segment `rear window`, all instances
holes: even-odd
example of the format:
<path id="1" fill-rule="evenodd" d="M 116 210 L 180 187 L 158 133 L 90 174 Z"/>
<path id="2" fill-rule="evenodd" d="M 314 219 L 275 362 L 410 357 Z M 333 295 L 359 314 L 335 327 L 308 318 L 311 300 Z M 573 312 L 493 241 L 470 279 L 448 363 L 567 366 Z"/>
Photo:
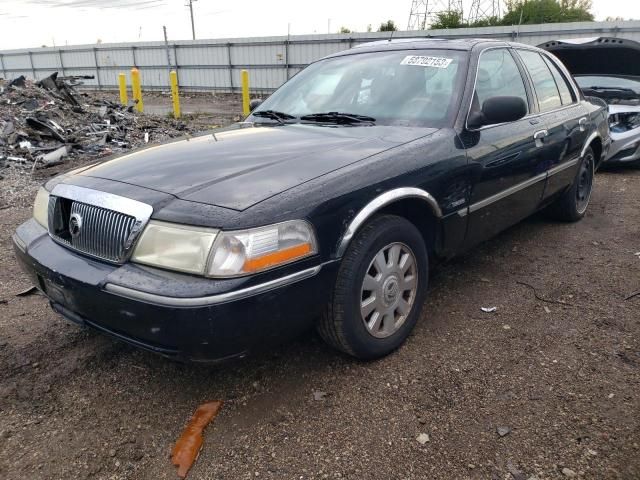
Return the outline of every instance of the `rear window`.
<path id="1" fill-rule="evenodd" d="M 575 100 L 572 93 L 571 89 L 567 81 L 564 76 L 559 70 L 558 68 L 547 56 L 543 55 L 545 61 L 553 76 L 559 91 L 561 99 L 563 105 L 567 105 L 573 103 Z"/>
<path id="2" fill-rule="evenodd" d="M 539 108 L 541 112 L 549 111 L 563 106 L 559 91 L 553 76 L 547 65 L 540 54 L 536 52 L 528 50 L 520 50 L 519 48 L 518 52 L 531 76 L 538 99 Z"/>

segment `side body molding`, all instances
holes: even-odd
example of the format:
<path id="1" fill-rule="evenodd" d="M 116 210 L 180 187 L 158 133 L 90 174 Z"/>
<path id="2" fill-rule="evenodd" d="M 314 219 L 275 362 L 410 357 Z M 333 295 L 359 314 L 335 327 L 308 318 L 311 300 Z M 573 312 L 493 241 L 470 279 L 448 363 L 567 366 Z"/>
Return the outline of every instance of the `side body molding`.
<path id="1" fill-rule="evenodd" d="M 425 201 L 428 206 L 437 218 L 442 218 L 442 212 L 436 200 L 431 194 L 424 190 L 412 187 L 403 187 L 388 191 L 375 198 L 362 208 L 352 220 L 341 239 L 336 253 L 338 258 L 343 256 L 350 242 L 359 228 L 376 212 L 382 208 L 401 199 L 412 198 L 416 198 Z"/>

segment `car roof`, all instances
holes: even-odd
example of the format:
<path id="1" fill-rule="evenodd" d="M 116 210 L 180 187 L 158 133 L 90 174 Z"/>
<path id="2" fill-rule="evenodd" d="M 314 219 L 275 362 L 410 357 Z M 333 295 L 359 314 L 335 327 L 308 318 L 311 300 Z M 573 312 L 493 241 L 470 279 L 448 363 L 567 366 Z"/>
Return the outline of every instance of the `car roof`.
<path id="1" fill-rule="evenodd" d="M 482 47 L 501 46 L 512 46 L 525 47 L 533 49 L 538 48 L 514 42 L 507 42 L 493 39 L 467 38 L 452 39 L 446 38 L 424 37 L 420 38 L 400 38 L 374 41 L 355 45 L 350 49 L 334 53 L 323 58 L 328 58 L 363 53 L 402 50 L 440 49 L 464 51 L 470 51 L 480 44 Z"/>

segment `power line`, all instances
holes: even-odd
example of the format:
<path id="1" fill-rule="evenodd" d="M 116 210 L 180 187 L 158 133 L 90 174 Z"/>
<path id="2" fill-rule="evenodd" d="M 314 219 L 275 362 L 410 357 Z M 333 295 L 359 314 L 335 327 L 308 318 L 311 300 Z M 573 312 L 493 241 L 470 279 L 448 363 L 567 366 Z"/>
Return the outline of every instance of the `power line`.
<path id="1" fill-rule="evenodd" d="M 410 13 L 407 30 L 423 30 L 437 19 L 437 14 L 455 12 L 459 14 L 462 20 L 463 10 L 462 0 L 413 0 Z"/>

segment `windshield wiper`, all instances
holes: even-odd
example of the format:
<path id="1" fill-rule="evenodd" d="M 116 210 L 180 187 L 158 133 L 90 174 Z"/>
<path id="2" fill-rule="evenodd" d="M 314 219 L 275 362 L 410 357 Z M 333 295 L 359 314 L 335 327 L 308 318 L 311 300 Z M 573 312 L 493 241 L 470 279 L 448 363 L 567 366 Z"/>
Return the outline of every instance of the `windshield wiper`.
<path id="1" fill-rule="evenodd" d="M 375 121 L 375 118 L 368 116 L 350 113 L 334 112 L 326 112 L 322 113 L 317 113 L 301 116 L 300 119 L 304 121 L 323 123 L 354 124 L 365 123 L 373 125 Z"/>
<path id="2" fill-rule="evenodd" d="M 617 91 L 626 92 L 634 94 L 638 94 L 639 93 L 630 88 L 622 87 L 616 87 L 594 86 L 589 86 L 591 87 L 586 87 L 583 89 L 588 90 L 592 90 L 597 91 L 595 90 L 612 91 Z"/>
<path id="3" fill-rule="evenodd" d="M 284 125 L 286 120 L 292 120 L 296 118 L 295 116 L 282 112 L 271 110 L 263 110 L 259 111 L 255 111 L 250 114 L 257 117 L 262 117 L 271 119 L 276 120 L 279 124 Z"/>

